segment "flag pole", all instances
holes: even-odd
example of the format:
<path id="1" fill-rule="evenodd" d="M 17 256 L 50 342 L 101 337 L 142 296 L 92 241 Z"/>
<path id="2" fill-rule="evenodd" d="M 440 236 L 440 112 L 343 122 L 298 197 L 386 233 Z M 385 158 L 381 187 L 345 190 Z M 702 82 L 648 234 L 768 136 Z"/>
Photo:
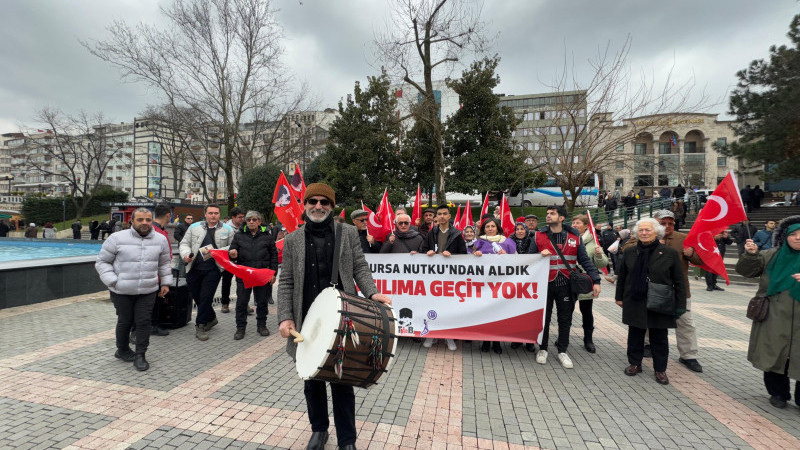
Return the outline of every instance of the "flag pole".
<path id="1" fill-rule="evenodd" d="M 747 224 L 745 227 L 748 235 L 748 239 L 752 240 L 751 232 L 749 227 L 750 223 L 749 217 L 748 215 L 748 211 L 742 200 L 741 196 L 741 192 L 738 186 L 738 181 L 734 172 L 730 169 L 731 178 L 733 182 L 739 199 L 743 209 L 747 218 Z"/>

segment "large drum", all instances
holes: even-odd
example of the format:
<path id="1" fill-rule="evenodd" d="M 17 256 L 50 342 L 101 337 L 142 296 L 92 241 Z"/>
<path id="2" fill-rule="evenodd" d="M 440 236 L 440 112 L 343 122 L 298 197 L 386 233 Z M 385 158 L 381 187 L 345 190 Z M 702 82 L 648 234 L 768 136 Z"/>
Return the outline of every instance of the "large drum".
<path id="1" fill-rule="evenodd" d="M 376 384 L 383 374 L 389 370 L 396 351 L 398 329 L 393 309 L 389 306 L 378 302 L 348 294 L 329 286 L 317 296 L 304 319 L 301 331 L 303 341 L 298 343 L 296 355 L 296 368 L 300 377 L 305 380 L 312 379 L 344 384 L 366 388 Z"/>

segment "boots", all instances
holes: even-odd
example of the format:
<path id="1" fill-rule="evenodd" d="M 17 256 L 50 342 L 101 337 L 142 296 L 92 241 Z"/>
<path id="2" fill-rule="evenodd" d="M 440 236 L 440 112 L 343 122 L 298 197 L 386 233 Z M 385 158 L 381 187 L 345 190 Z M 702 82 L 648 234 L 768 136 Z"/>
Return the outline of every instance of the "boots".
<path id="1" fill-rule="evenodd" d="M 146 361 L 144 353 L 137 353 L 134 360 L 133 364 L 135 368 L 139 371 L 145 371 L 149 369 L 149 363 Z"/>
<path id="2" fill-rule="evenodd" d="M 237 329 L 234 335 L 234 340 L 240 340 L 244 338 L 245 332 L 245 328 L 237 328 Z"/>

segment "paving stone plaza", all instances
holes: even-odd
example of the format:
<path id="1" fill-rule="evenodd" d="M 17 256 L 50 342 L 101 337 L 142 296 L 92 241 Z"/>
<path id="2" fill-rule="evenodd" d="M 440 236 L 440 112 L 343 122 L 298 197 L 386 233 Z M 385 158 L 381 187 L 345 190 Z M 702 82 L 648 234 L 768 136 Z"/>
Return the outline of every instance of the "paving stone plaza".
<path id="1" fill-rule="evenodd" d="M 640 376 L 625 377 L 627 328 L 620 323 L 620 310 L 611 299 L 614 286 L 604 282 L 601 297 L 595 304 L 597 354 L 588 354 L 582 347 L 581 317 L 576 307 L 570 351 L 576 368 L 566 371 L 552 354 L 547 365 L 536 364 L 534 354 L 505 345 L 503 354 L 481 353 L 479 343 L 459 343 L 456 352 L 448 351 L 443 342 L 428 350 L 411 340 L 402 340 L 393 368 L 381 384 L 368 390 L 357 389 L 358 449 L 669 448 L 800 448 L 800 410 L 793 402 L 783 411 L 770 406 L 761 374 L 746 361 L 750 322 L 745 316 L 746 303 L 755 291 L 755 286 L 728 286 L 725 292 L 706 292 L 704 282 L 692 280 L 693 310 L 704 373 L 693 373 L 679 364 L 672 331 L 667 387 L 656 384 L 648 359 Z M 266 338 L 257 335 L 252 315 L 245 339 L 234 342 L 234 314 L 217 314 L 220 322 L 205 343 L 195 339 L 193 325 L 176 330 L 166 337 L 152 337 L 148 353 L 151 369 L 143 373 L 114 357 L 115 312 L 106 292 L 0 310 L 0 448 L 191 449 L 219 448 L 304 449 L 310 435 L 301 382 L 279 336 L 272 306 L 268 325 L 274 334 Z M 325 448 L 336 449 L 334 435 Z"/>

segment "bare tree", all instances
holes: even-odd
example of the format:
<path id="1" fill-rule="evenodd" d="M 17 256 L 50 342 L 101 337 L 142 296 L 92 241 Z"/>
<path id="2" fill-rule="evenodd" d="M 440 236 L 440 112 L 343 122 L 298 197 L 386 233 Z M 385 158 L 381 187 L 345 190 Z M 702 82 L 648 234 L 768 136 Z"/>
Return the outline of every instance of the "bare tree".
<path id="1" fill-rule="evenodd" d="M 632 167 L 640 159 L 654 160 L 652 144 L 648 154 L 635 156 L 632 161 L 629 154 L 618 150 L 620 145 L 633 144 L 641 135 L 655 131 L 659 126 L 657 121 L 631 121 L 627 119 L 650 115 L 668 114 L 676 120 L 708 109 L 710 105 L 704 92 L 695 93 L 693 77 L 682 81 L 676 80 L 674 67 L 665 74 L 662 84 L 644 73 L 635 76 L 630 68 L 628 59 L 632 39 L 628 37 L 620 49 L 615 51 L 609 45 L 599 49 L 596 57 L 588 61 L 592 70 L 588 81 L 581 80 L 573 64 L 569 64 L 566 57 L 563 68 L 552 83 L 545 83 L 553 92 L 553 101 L 542 114 L 547 113 L 548 126 L 533 128 L 532 134 L 538 137 L 536 146 L 527 151 L 534 164 L 544 164 L 543 169 L 561 185 L 565 205 L 572 211 L 583 187 L 597 174 L 619 170 L 619 166 Z"/>
<path id="2" fill-rule="evenodd" d="M 228 207 L 234 206 L 235 162 L 242 124 L 250 119 L 255 109 L 262 108 L 269 102 L 279 103 L 289 89 L 290 79 L 280 61 L 283 50 L 281 46 L 282 32 L 276 21 L 273 9 L 269 0 L 175 0 L 161 11 L 171 24 L 162 29 L 142 24 L 132 27 L 121 21 L 114 22 L 108 29 L 110 36 L 108 40 L 82 43 L 91 53 L 120 69 L 124 78 L 145 82 L 159 90 L 178 113 L 189 109 L 199 114 L 205 123 L 219 128 L 221 170 L 224 174 Z"/>
<path id="3" fill-rule="evenodd" d="M 36 113 L 36 121 L 49 130 L 49 135 L 41 139 L 26 139 L 26 160 L 28 167 L 41 174 L 48 176 L 56 182 L 60 182 L 65 193 L 69 193 L 78 218 L 82 215 L 98 188 L 102 184 L 107 170 L 113 161 L 128 158 L 122 154 L 117 154 L 108 137 L 108 124 L 102 113 L 90 114 L 82 112 L 74 116 L 68 116 L 56 109 L 44 108 Z"/>
<path id="4" fill-rule="evenodd" d="M 388 65 L 388 71 L 398 73 L 403 81 L 411 86 L 420 94 L 422 99 L 413 117 L 425 124 L 429 129 L 434 153 L 434 177 L 437 199 L 440 204 L 446 202 L 445 175 L 445 164 L 442 134 L 442 125 L 434 92 L 434 72 L 441 72 L 440 78 L 445 78 L 466 52 L 483 53 L 486 43 L 483 33 L 484 25 L 480 19 L 482 7 L 480 3 L 451 0 L 395 0 L 393 19 L 394 31 L 375 38 L 381 59 Z"/>

